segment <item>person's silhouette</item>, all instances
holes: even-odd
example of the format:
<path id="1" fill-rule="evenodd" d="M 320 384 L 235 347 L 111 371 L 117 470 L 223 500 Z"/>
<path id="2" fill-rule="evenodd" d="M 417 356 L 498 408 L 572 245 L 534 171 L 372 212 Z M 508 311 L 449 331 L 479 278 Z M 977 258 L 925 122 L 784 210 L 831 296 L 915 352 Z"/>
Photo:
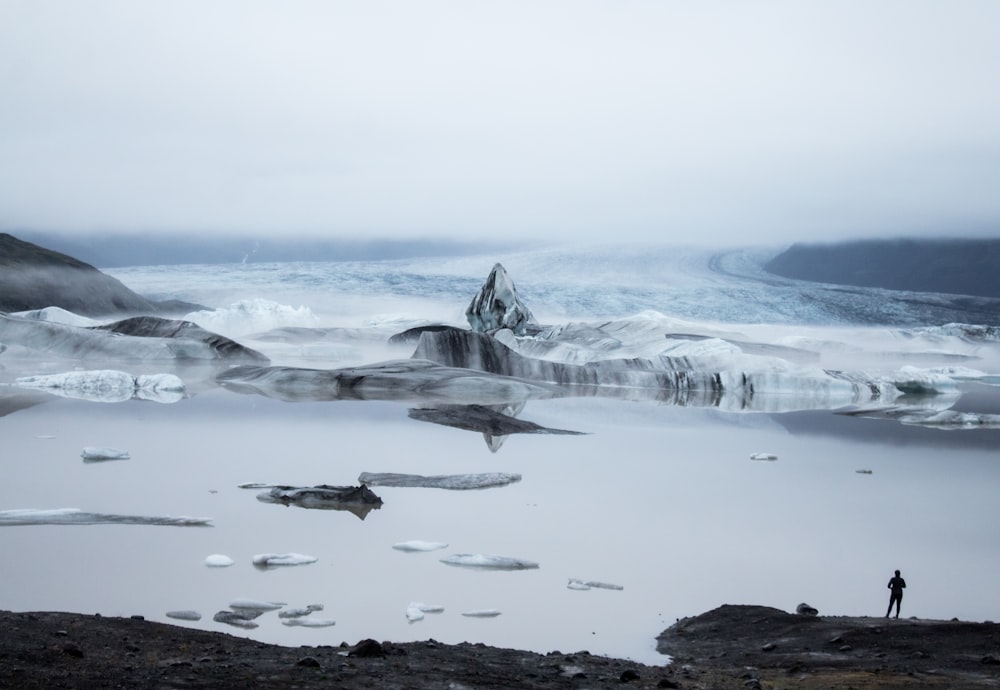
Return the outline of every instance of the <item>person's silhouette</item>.
<path id="1" fill-rule="evenodd" d="M 896 612 L 895 617 L 898 618 L 903 595 L 903 590 L 906 586 L 906 582 L 901 576 L 899 570 L 894 570 L 895 574 L 889 581 L 887 586 L 891 591 L 888 610 L 885 617 L 888 618 L 894 603 L 896 607 Z"/>

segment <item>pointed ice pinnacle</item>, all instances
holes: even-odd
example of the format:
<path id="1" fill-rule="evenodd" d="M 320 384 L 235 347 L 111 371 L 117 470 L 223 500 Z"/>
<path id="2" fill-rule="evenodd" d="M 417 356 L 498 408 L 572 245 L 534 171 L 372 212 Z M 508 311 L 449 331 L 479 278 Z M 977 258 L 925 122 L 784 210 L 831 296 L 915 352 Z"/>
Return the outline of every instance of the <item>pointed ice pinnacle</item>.
<path id="1" fill-rule="evenodd" d="M 473 331 L 488 332 L 507 327 L 517 335 L 524 335 L 529 324 L 535 324 L 534 318 L 529 309 L 521 302 L 514 285 L 501 264 L 497 262 L 492 269 L 484 285 L 473 299 L 466 311 L 466 316 Z"/>

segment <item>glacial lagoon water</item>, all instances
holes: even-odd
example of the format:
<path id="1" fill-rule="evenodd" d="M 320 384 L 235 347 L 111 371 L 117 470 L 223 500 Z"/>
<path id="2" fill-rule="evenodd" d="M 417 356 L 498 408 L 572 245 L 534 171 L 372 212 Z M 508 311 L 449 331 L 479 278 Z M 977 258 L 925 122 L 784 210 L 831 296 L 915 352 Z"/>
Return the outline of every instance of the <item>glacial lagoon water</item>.
<path id="1" fill-rule="evenodd" d="M 174 402 L 98 402 L 0 386 L 0 459 L 4 468 L 0 510 L 77 508 L 101 514 L 210 517 L 212 526 L 116 525 L 0 525 L 0 607 L 16 610 L 66 610 L 107 615 L 134 615 L 291 645 L 354 643 L 361 639 L 468 641 L 543 651 L 583 650 L 663 664 L 653 638 L 676 619 L 729 603 L 755 603 L 791 610 L 804 601 L 828 615 L 883 615 L 889 596 L 884 584 L 897 567 L 908 581 L 902 615 L 926 618 L 999 619 L 1000 605 L 991 594 L 1000 560 L 1000 511 L 994 498 L 1000 477 L 1000 430 L 984 428 L 940 429 L 808 408 L 761 414 L 597 396 L 527 401 L 518 418 L 581 435 L 517 434 L 492 451 L 481 434 L 412 418 L 412 402 L 366 401 L 290 402 L 218 388 L 211 368 L 104 363 L 136 373 L 174 373 L 184 380 L 187 394 Z M 349 266 L 336 281 L 337 265 L 293 265 L 278 267 L 138 267 L 110 272 L 137 291 L 179 297 L 218 307 L 266 297 L 274 308 L 248 307 L 223 325 L 235 337 L 284 325 L 358 329 L 333 343 L 254 342 L 277 363 L 332 368 L 408 356 L 413 346 L 388 347 L 381 333 L 426 320 L 459 321 L 495 256 L 432 265 L 430 260 Z M 865 322 L 822 327 L 815 306 L 794 299 L 819 287 L 720 272 L 694 255 L 677 256 L 669 279 L 642 281 L 642 268 L 590 276 L 628 275 L 602 293 L 577 274 L 560 273 L 541 253 L 503 259 L 539 320 L 605 318 L 624 306 L 657 310 L 735 332 L 774 329 L 787 334 L 845 338 L 875 327 Z M 384 504 L 361 517 L 349 511 L 307 509 L 264 502 L 242 484 L 355 485 L 363 472 L 437 475 L 497 472 L 520 474 L 520 482 L 477 490 L 374 486 Z M 333 627 L 286 626 L 276 612 L 262 614 L 248 630 L 212 620 L 240 598 L 324 608 L 312 616 L 337 621 Z M 81 367 L 55 358 L 11 358 L 0 354 L 2 382 Z M 951 409 L 997 414 L 997 388 L 981 380 L 961 383 Z M 492 554 L 538 563 L 538 568 L 504 569 L 457 567 L 440 562 L 456 554 Z M 255 555 L 290 552 L 315 557 L 314 563 L 266 568 L 253 565 Z M 967 365 L 996 374 L 996 345 L 985 344 Z M 128 459 L 84 462 L 85 447 L 127 450 Z M 404 551 L 392 545 L 415 540 L 448 544 L 440 550 Z M 886 294 L 858 290 L 859 309 L 867 314 Z M 209 568 L 204 560 L 215 553 L 231 557 L 234 565 Z M 173 620 L 167 611 L 198 610 L 199 621 Z M 570 581 L 592 581 L 622 587 L 578 589 Z M 415 601 L 429 608 L 419 621 L 406 616 Z M 699 302 L 712 313 L 699 320 L 693 306 Z M 775 459 L 750 460 L 755 452 Z"/>

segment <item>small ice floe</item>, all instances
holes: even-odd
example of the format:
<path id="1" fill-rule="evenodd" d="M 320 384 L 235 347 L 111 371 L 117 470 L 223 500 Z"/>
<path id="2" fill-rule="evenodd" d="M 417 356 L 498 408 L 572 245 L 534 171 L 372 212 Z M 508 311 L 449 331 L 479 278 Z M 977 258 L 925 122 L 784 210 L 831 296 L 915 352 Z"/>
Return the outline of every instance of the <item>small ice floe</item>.
<path id="1" fill-rule="evenodd" d="M 505 486 L 521 480 L 521 474 L 501 473 L 491 473 L 444 475 L 433 475 L 429 476 L 412 474 L 386 473 L 374 473 L 364 472 L 359 475 L 358 480 L 361 484 L 371 486 L 426 488 L 436 488 L 452 490 L 466 490 L 481 489 Z"/>
<path id="2" fill-rule="evenodd" d="M 858 469 L 857 468 L 856 473 L 861 474 L 870 475 L 874 472 L 870 469 Z"/>
<path id="3" fill-rule="evenodd" d="M 486 554 L 455 554 L 440 561 L 448 565 L 478 569 L 501 570 L 515 570 L 536 569 L 540 567 L 538 563 L 517 558 Z"/>
<path id="4" fill-rule="evenodd" d="M 131 458 L 128 451 L 110 447 L 101 447 L 85 446 L 80 454 L 84 462 L 97 462 L 113 460 L 123 460 Z"/>
<path id="5" fill-rule="evenodd" d="M 258 494 L 256 499 L 262 502 L 279 504 L 285 506 L 294 505 L 301 508 L 345 511 L 350 512 L 363 520 L 370 511 L 380 509 L 383 500 L 366 486 L 343 486 L 321 485 L 309 487 L 301 487 L 281 485 L 244 484 L 240 488 L 265 488 L 269 490 Z"/>
<path id="6" fill-rule="evenodd" d="M 36 435 L 37 440 L 38 439 L 49 440 L 57 438 L 55 435 L 51 434 L 40 434 Z"/>
<path id="7" fill-rule="evenodd" d="M 42 390 L 63 397 L 109 403 L 122 402 L 136 398 L 164 403 L 174 403 L 183 398 L 185 389 L 182 380 L 174 374 L 163 374 L 134 376 L 126 372 L 114 370 L 84 370 L 54 374 L 22 377 L 15 380 L 15 385 L 26 388 Z"/>
<path id="8" fill-rule="evenodd" d="M 620 591 L 624 589 L 623 586 L 615 584 L 598 581 L 586 581 L 576 578 L 570 578 L 566 588 L 577 590 L 603 589 Z"/>
<path id="9" fill-rule="evenodd" d="M 176 610 L 174 611 L 168 611 L 165 615 L 170 618 L 174 619 L 190 621 L 198 621 L 203 617 L 199 612 L 192 610 Z"/>
<path id="10" fill-rule="evenodd" d="M 227 611 L 223 610 L 216 613 L 213 617 L 214 621 L 241 628 L 248 629 L 253 629 L 259 626 L 254 620 L 261 612 Z"/>
<path id="11" fill-rule="evenodd" d="M 407 607 L 405 616 L 411 623 L 423 620 L 425 613 L 440 613 L 444 611 L 444 606 L 433 604 L 428 604 L 420 602 L 411 602 Z"/>
<path id="12" fill-rule="evenodd" d="M 235 561 L 228 556 L 221 554 L 211 554 L 205 558 L 204 564 L 208 567 L 215 568 L 222 568 L 232 566 Z"/>
<path id="13" fill-rule="evenodd" d="M 758 452 L 750 455 L 750 459 L 756 461 L 774 461 L 778 459 L 777 455 L 769 453 Z"/>
<path id="14" fill-rule="evenodd" d="M 416 540 L 409 540 L 411 541 L 399 542 L 392 545 L 393 549 L 405 552 L 428 552 L 447 548 L 448 544 L 446 543 L 426 541 Z"/>
<path id="15" fill-rule="evenodd" d="M 0 511 L 0 526 L 9 525 L 85 525 L 108 524 L 153 525 L 162 526 L 210 526 L 212 518 L 177 516 L 145 516 L 110 514 L 87 512 L 71 508 L 60 509 L 21 509 Z"/>
<path id="16" fill-rule="evenodd" d="M 265 568 L 274 567 L 295 566 L 309 564 L 316 562 L 318 558 L 313 556 L 296 553 L 264 553 L 253 556 L 252 562 L 256 566 Z"/>
<path id="17" fill-rule="evenodd" d="M 313 628 L 330 627 L 335 625 L 334 619 L 316 618 L 308 617 L 284 619 L 281 621 L 283 625 L 291 627 L 308 627 Z"/>
<path id="18" fill-rule="evenodd" d="M 323 610 L 324 606 L 321 604 L 310 604 L 305 607 L 291 608 L 287 608 L 280 611 L 278 613 L 279 618 L 299 618 L 307 616 L 314 612 Z"/>
<path id="19" fill-rule="evenodd" d="M 232 610 L 258 612 L 257 615 L 264 612 L 280 609 L 286 605 L 284 602 L 276 602 L 248 599 L 239 599 L 232 601 L 229 605 Z"/>
<path id="20" fill-rule="evenodd" d="M 476 609 L 474 610 L 466 611 L 461 613 L 461 616 L 477 618 L 490 618 L 499 616 L 502 613 L 496 609 Z"/>

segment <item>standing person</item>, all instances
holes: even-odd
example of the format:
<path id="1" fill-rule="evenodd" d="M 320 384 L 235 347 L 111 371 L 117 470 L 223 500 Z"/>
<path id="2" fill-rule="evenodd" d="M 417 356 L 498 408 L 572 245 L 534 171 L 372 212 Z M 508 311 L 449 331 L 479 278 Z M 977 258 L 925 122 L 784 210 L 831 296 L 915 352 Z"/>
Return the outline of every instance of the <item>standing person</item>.
<path id="1" fill-rule="evenodd" d="M 887 586 L 891 591 L 888 610 L 885 617 L 888 618 L 894 603 L 896 607 L 896 612 L 895 617 L 898 618 L 903 594 L 903 590 L 906 586 L 906 582 L 901 576 L 899 570 L 894 570 L 895 574 L 889 581 Z"/>

